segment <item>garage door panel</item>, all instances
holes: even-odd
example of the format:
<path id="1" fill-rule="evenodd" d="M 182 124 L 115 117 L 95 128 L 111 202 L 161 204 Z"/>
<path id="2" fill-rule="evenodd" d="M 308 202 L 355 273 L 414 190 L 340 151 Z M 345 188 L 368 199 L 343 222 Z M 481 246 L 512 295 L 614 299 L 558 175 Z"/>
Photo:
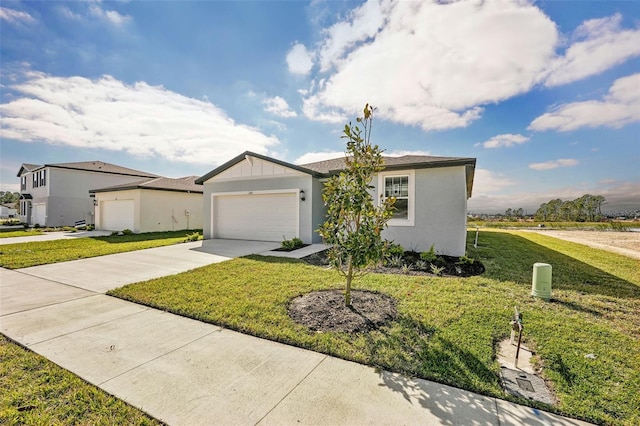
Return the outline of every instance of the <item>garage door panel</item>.
<path id="1" fill-rule="evenodd" d="M 215 234 L 217 238 L 269 241 L 280 241 L 298 236 L 298 208 L 297 193 L 286 193 L 282 194 L 260 194 L 215 196 L 214 201 L 214 220 Z"/>
<path id="2" fill-rule="evenodd" d="M 114 231 L 128 229 L 134 230 L 134 200 L 110 200 L 101 202 L 101 229 Z"/>
<path id="3" fill-rule="evenodd" d="M 32 209 L 33 215 L 33 219 L 32 223 L 44 226 L 46 225 L 46 215 L 47 205 L 43 203 L 41 204 L 34 204 Z"/>

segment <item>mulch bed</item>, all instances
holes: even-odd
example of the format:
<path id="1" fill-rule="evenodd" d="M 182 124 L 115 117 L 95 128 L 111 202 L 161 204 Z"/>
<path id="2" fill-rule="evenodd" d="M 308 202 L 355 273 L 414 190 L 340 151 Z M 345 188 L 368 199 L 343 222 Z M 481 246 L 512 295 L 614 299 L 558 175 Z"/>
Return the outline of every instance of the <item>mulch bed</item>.
<path id="1" fill-rule="evenodd" d="M 436 264 L 443 269 L 440 276 L 465 277 L 480 275 L 485 272 L 485 266 L 479 261 L 474 259 L 473 263 L 468 263 L 461 265 L 458 264 L 460 258 L 451 256 L 439 255 Z M 429 269 L 425 270 L 411 269 L 407 270 L 400 267 L 396 267 L 387 265 L 379 265 L 370 271 L 374 273 L 395 274 L 425 276 L 436 276 Z M 326 250 L 321 252 L 302 258 L 303 261 L 313 265 L 326 267 L 328 264 Z M 413 265 L 419 258 L 419 253 L 410 251 L 406 251 L 403 257 L 405 265 Z"/>
<path id="2" fill-rule="evenodd" d="M 346 332 L 355 333 L 372 331 L 381 327 L 397 317 L 396 301 L 389 296 L 369 291 L 351 290 L 351 307 L 346 307 L 344 295 L 342 290 L 326 290 L 313 292 L 297 297 L 290 302 L 289 309 L 289 315 L 295 322 L 305 326 L 315 332 Z"/>

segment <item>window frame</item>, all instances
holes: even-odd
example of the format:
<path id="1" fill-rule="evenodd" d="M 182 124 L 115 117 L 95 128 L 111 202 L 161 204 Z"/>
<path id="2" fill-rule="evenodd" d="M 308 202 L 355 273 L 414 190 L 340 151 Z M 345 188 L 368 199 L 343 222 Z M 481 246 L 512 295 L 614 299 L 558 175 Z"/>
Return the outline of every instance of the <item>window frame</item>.
<path id="1" fill-rule="evenodd" d="M 381 205 L 383 200 L 385 199 L 385 179 L 391 177 L 407 177 L 408 179 L 407 214 L 407 219 L 401 219 L 393 218 L 388 221 L 388 227 L 401 226 L 415 226 L 415 170 L 402 170 L 400 171 L 390 171 L 378 173 L 378 205 Z"/>

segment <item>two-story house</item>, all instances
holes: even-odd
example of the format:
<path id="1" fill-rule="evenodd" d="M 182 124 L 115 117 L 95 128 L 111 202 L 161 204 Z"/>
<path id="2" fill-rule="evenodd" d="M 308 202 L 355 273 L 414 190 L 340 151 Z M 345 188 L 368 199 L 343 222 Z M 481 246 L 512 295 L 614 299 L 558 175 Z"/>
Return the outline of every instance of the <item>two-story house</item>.
<path id="1" fill-rule="evenodd" d="M 73 225 L 76 221 L 85 220 L 87 224 L 94 224 L 94 203 L 89 191 L 95 189 L 139 181 L 143 178 L 154 178 L 159 176 L 148 173 L 99 161 L 64 163 L 37 165 L 23 163 L 17 175 L 20 179 L 20 219 L 30 225 L 37 225 L 50 227 L 55 226 Z"/>

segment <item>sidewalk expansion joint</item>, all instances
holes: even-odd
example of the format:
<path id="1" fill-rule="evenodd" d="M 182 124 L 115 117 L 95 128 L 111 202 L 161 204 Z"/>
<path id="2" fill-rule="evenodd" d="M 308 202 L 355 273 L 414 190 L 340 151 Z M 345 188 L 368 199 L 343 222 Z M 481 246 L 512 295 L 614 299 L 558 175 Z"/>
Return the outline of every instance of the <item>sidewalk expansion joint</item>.
<path id="1" fill-rule="evenodd" d="M 287 399 L 290 394 L 316 370 L 329 356 L 325 354 L 320 361 L 300 380 L 290 390 L 269 410 L 254 424 L 258 425 L 286 399 Z"/>
<path id="2" fill-rule="evenodd" d="M 93 328 L 116 321 L 126 318 L 141 314 L 151 309 L 145 306 L 140 305 L 143 310 L 138 312 L 131 313 L 126 315 L 115 318 L 98 323 L 90 325 L 86 327 L 71 331 L 52 337 L 36 342 L 30 344 L 27 346 L 32 346 L 36 345 L 56 339 L 61 337 L 66 336 Z M 86 296 L 89 297 L 102 296 L 98 294 L 99 295 Z"/>
<path id="3" fill-rule="evenodd" d="M 25 273 L 23 269 L 15 269 L 13 271 L 27 276 L 37 278 L 54 283 L 63 285 L 77 289 L 78 289 L 90 292 L 96 294 L 106 294 L 104 293 L 98 292 L 81 287 L 63 282 L 44 277 L 26 272 Z"/>
<path id="4" fill-rule="evenodd" d="M 79 300 L 86 298 L 93 297 L 101 295 L 100 293 L 95 293 L 86 295 L 75 298 L 43 305 L 40 305 L 25 309 L 7 314 L 0 314 L 0 317 L 10 317 L 10 316 L 27 312 L 39 309 L 63 304 L 74 301 Z"/>

